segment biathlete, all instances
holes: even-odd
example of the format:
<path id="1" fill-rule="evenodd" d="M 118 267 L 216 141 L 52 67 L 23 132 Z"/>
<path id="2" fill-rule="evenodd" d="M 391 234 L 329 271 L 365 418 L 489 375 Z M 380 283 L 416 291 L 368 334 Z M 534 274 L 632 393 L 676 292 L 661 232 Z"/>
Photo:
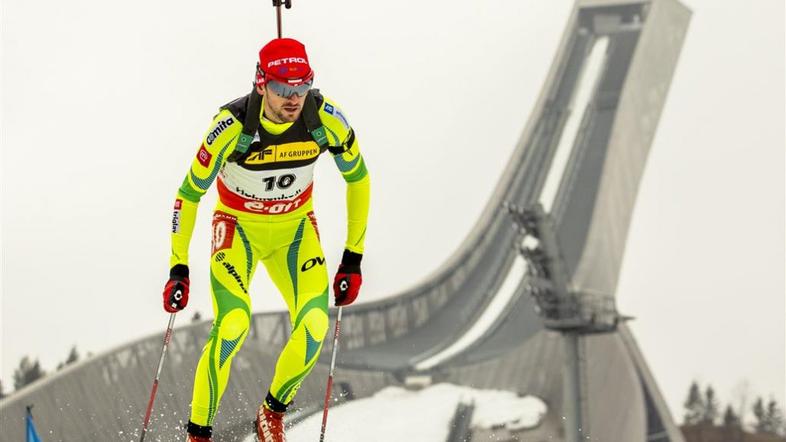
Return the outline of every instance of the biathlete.
<path id="1" fill-rule="evenodd" d="M 355 301 L 362 281 L 360 266 L 364 248 L 370 193 L 370 179 L 353 129 L 336 103 L 312 88 L 314 75 L 303 44 L 291 38 L 273 39 L 260 50 L 254 91 L 223 106 L 208 130 L 176 197 L 172 222 L 170 276 L 162 296 L 167 313 L 182 310 L 188 303 L 189 282 L 188 251 L 200 199 L 215 181 L 219 196 L 212 220 L 212 246 L 210 277 L 215 320 L 196 370 L 186 441 L 201 442 L 211 441 L 212 426 L 230 375 L 231 363 L 248 334 L 251 315 L 250 285 L 258 262 L 262 262 L 288 306 L 292 328 L 290 339 L 280 353 L 270 387 L 257 413 L 257 432 L 260 441 L 285 442 L 283 417 L 296 392 L 317 361 L 328 327 L 328 275 L 312 205 L 313 169 L 320 154 L 329 151 L 348 186 L 346 192 L 348 227 L 345 248 L 334 282 L 335 306 L 345 306 Z"/>

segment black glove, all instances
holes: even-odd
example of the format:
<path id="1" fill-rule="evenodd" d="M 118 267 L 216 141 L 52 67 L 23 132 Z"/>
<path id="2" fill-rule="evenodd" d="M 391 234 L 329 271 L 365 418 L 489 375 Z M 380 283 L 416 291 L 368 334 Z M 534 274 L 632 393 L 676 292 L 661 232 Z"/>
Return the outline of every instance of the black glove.
<path id="1" fill-rule="evenodd" d="M 333 286 L 336 306 L 343 306 L 351 304 L 357 298 L 362 281 L 360 265 L 362 258 L 362 254 L 355 253 L 345 249 L 343 254 L 342 261 L 335 276 Z"/>
<path id="2" fill-rule="evenodd" d="M 181 264 L 177 264 L 170 269 L 170 277 L 163 292 L 163 305 L 165 310 L 170 313 L 175 313 L 185 308 L 188 302 L 189 286 L 189 271 L 188 266 Z"/>

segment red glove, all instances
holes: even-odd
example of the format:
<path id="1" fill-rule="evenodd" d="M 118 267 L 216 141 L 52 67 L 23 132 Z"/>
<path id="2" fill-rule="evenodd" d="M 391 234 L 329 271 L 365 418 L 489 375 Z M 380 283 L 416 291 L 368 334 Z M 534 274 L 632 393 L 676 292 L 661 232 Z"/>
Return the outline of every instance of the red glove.
<path id="1" fill-rule="evenodd" d="M 170 313 L 175 313 L 185 308 L 188 302 L 189 284 L 189 271 L 187 265 L 179 264 L 173 267 L 170 271 L 170 277 L 163 292 L 163 305 L 165 310 Z"/>
<path id="2" fill-rule="evenodd" d="M 362 277 L 360 267 L 360 263 L 362 258 L 362 254 L 355 253 L 345 249 L 343 256 L 342 261 L 335 276 L 333 286 L 336 306 L 345 306 L 351 304 L 357 298 L 362 281 Z"/>

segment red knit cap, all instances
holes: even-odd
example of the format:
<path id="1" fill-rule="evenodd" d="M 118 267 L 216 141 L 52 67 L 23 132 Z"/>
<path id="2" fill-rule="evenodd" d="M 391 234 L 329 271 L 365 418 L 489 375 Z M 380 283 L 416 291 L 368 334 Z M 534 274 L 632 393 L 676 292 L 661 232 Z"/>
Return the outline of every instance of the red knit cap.
<path id="1" fill-rule="evenodd" d="M 278 81 L 295 86 L 310 81 L 314 76 L 313 71 L 310 66 L 304 45 L 296 40 L 289 38 L 273 39 L 260 50 L 259 55 L 260 70 L 264 73 L 265 78 Z M 258 77 L 256 82 L 260 85 L 264 83 L 264 79 Z"/>

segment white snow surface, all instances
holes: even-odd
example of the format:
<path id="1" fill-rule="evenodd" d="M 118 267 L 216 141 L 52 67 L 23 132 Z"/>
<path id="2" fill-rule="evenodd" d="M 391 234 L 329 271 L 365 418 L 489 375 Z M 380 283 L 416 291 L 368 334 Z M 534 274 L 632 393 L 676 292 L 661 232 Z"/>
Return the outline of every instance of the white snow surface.
<path id="1" fill-rule="evenodd" d="M 540 196 L 540 201 L 546 211 L 551 211 L 567 164 L 574 147 L 584 115 L 596 89 L 606 63 L 606 53 L 609 43 L 609 38 L 605 36 L 600 38 L 594 43 L 580 77 L 572 99 L 570 114 L 566 122 L 556 151 Z"/>
<path id="2" fill-rule="evenodd" d="M 417 391 L 412 391 L 397 387 L 387 387 L 371 397 L 348 402 L 330 409 L 325 440 L 342 442 L 367 441 L 385 442 L 390 441 L 426 442 L 443 441 L 447 438 L 451 420 L 459 402 L 476 403 L 471 424 L 475 428 L 486 428 L 502 425 L 518 428 L 535 427 L 546 413 L 547 408 L 544 402 L 533 396 L 520 397 L 513 392 L 496 390 L 483 390 L 443 383 Z M 319 439 L 322 416 L 321 411 L 307 419 L 287 432 L 287 440 L 291 442 L 309 442 Z M 245 442 L 256 442 L 255 436 L 250 436 Z"/>

